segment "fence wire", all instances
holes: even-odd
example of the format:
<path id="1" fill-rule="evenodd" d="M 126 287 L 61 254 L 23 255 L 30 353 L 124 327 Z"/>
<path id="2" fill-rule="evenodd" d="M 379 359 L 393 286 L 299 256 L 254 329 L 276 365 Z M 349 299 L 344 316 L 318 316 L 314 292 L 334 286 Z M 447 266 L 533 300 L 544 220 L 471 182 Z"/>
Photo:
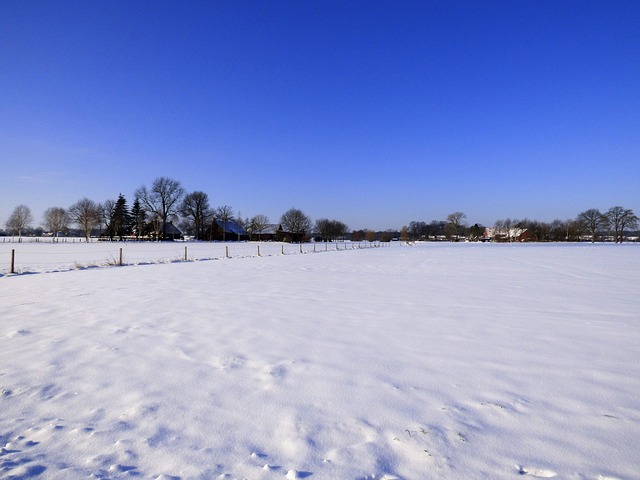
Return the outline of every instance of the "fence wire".
<path id="1" fill-rule="evenodd" d="M 156 264 L 177 262 L 213 260 L 281 255 L 289 255 L 356 250 L 382 247 L 387 245 L 379 242 L 331 242 L 294 244 L 275 242 L 241 242 L 237 243 L 199 242 L 156 243 L 146 242 L 50 242 L 0 242 L 0 277 L 9 274 L 42 273 L 55 272 L 100 267 Z"/>

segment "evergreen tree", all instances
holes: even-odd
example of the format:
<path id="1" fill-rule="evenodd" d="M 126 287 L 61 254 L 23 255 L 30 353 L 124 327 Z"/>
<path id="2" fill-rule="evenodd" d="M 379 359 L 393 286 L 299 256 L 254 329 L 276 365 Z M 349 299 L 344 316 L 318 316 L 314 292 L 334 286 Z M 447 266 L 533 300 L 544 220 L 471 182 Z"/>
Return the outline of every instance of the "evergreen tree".
<path id="1" fill-rule="evenodd" d="M 134 231 L 137 240 L 143 233 L 145 225 L 146 212 L 142 207 L 140 201 L 137 196 L 134 201 L 133 206 L 131 212 L 133 233 Z"/>
<path id="2" fill-rule="evenodd" d="M 133 222 L 131 213 L 129 211 L 125 197 L 121 194 L 120 194 L 111 215 L 110 223 L 108 229 L 109 235 L 112 240 L 115 235 L 121 240 L 123 240 L 125 236 L 131 233 Z"/>

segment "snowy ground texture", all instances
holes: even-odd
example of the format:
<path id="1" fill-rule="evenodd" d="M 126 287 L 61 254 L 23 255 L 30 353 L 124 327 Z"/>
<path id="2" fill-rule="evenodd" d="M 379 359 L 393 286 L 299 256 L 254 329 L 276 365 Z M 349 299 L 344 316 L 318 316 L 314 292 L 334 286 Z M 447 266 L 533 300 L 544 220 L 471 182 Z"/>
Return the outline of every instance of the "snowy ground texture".
<path id="1" fill-rule="evenodd" d="M 403 246 L 289 255 L 244 256 L 220 260 L 99 268 L 0 277 L 0 478 L 296 479 L 507 479 L 529 477 L 596 480 L 640 478 L 640 245 L 522 245 L 438 244 Z M 55 253 L 56 244 L 39 248 Z"/>

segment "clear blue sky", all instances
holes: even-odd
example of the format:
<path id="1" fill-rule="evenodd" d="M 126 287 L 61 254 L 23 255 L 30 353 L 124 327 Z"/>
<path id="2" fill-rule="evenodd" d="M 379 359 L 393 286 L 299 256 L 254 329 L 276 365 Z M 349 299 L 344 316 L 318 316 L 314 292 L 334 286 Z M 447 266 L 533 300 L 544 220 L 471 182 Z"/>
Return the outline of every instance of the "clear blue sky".
<path id="1" fill-rule="evenodd" d="M 325 217 L 341 220 L 351 228 L 397 229 L 413 220 L 440 220 L 453 211 L 465 211 L 468 222 L 492 225 L 496 219 L 527 217 L 544 221 L 572 218 L 585 209 L 621 205 L 640 214 L 640 1 L 539 0 L 337 1 L 59 1 L 3 0 L 0 5 L 0 228 L 18 203 L 29 205 L 39 225 L 46 207 L 67 207 L 83 196 L 102 202 L 123 193 L 132 204 L 134 190 L 162 175 L 180 180 L 187 191 L 205 190 L 214 206 L 228 204 L 245 216 L 264 213 L 274 222 L 293 205 L 315 219 Z"/>

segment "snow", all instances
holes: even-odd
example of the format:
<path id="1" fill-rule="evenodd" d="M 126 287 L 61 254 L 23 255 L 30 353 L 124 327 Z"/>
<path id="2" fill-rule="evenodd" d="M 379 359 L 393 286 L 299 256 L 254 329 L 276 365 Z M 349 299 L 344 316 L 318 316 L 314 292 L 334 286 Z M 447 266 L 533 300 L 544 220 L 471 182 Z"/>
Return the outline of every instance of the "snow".
<path id="1" fill-rule="evenodd" d="M 12 247 L 22 261 L 19 271 L 48 273 L 9 275 L 0 276 L 0 478 L 296 479 L 433 479 L 502 478 L 625 479 L 640 478 L 640 245 L 554 245 L 422 244 L 311 253 L 312 246 L 300 247 L 262 244 L 270 252 L 258 258 L 256 243 L 231 245 L 232 258 L 225 258 L 224 244 L 125 245 L 132 267 L 76 268 L 79 258 L 102 265 L 102 258 L 93 254 L 105 244 L 0 245 L 2 263 Z M 185 245 L 201 260 L 208 256 L 219 260 L 178 262 Z"/>
<path id="2" fill-rule="evenodd" d="M 28 239 L 23 242 L 9 241 L 0 243 L 0 275 L 8 274 L 10 270 L 11 251 L 14 253 L 14 269 L 16 273 L 40 273 L 119 265 L 121 257 L 123 265 L 141 265 L 153 263 L 167 263 L 185 261 L 185 257 L 190 261 L 216 260 L 236 257 L 277 255 L 299 253 L 301 248 L 303 253 L 373 247 L 374 244 L 366 242 L 354 243 L 309 244 L 299 245 L 285 244 L 274 242 L 243 242 L 239 243 L 179 242 L 154 243 L 150 242 L 126 242 L 92 241 L 88 243 L 82 239 L 70 238 L 53 244 L 49 238 L 38 242 Z"/>

